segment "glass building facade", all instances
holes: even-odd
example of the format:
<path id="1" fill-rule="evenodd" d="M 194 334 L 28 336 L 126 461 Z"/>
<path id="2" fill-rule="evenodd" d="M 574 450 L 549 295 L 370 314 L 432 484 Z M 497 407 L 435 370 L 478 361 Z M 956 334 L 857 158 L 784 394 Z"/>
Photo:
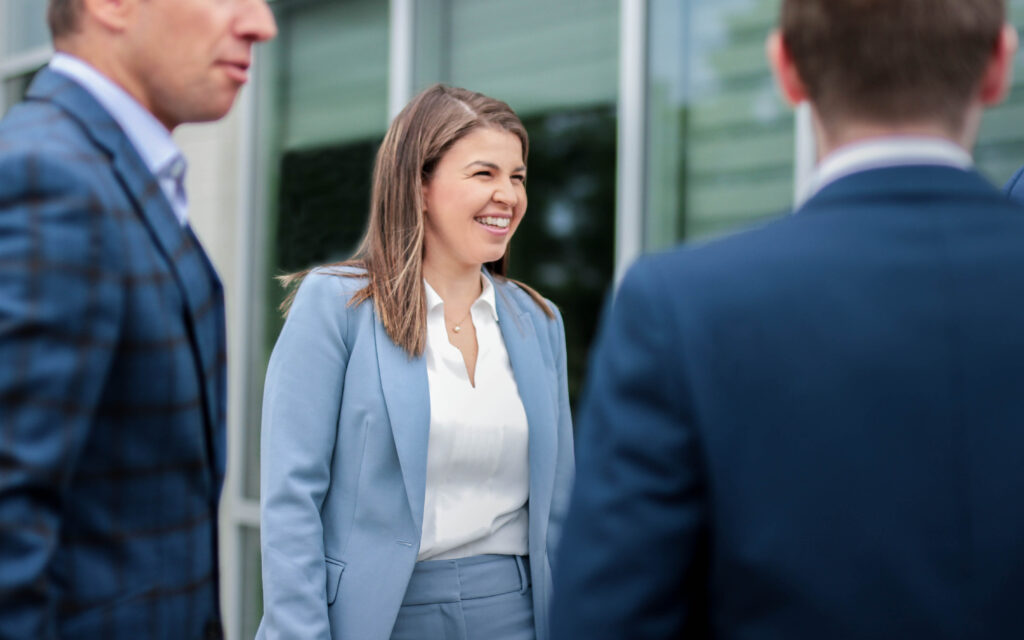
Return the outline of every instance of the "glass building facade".
<path id="1" fill-rule="evenodd" d="M 258 51 L 256 74 L 225 130 L 218 130 L 219 162 L 209 179 L 237 186 L 237 215 L 227 216 L 214 204 L 199 203 L 190 211 L 202 238 L 225 237 L 215 252 L 229 295 L 231 415 L 229 479 L 222 508 L 225 621 L 230 638 L 252 638 L 262 612 L 258 519 L 260 402 L 266 362 L 282 322 L 277 307 L 283 295 L 273 276 L 349 256 L 365 228 L 373 157 L 391 116 L 417 91 L 437 81 L 462 86 L 506 101 L 520 114 L 531 136 L 529 209 L 513 243 L 511 275 L 532 285 L 560 306 L 566 320 L 571 394 L 577 399 L 603 300 L 626 265 L 640 253 L 665 248 L 683 240 L 715 235 L 783 214 L 798 197 L 813 165 L 813 143 L 806 114 L 796 115 L 780 100 L 764 58 L 764 40 L 777 16 L 780 0 L 519 0 L 273 0 L 281 35 Z M 32 76 L 50 57 L 42 0 L 0 0 L 0 110 L 20 100 Z M 1018 87 L 1004 104 L 986 113 L 975 156 L 980 170 L 1001 185 L 1024 160 L 1024 87 Z M 211 149 L 201 129 L 177 135 L 190 159 Z M 1011 20 L 1024 25 L 1024 0 L 1010 0 Z"/>

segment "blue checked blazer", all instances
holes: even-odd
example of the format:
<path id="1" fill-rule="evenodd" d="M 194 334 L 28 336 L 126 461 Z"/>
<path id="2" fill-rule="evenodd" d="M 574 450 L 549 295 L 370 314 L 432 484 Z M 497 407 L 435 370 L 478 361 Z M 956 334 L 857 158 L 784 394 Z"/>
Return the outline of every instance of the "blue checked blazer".
<path id="1" fill-rule="evenodd" d="M 156 638 L 215 638 L 221 635 L 217 595 L 216 513 L 225 460 L 225 344 L 222 288 L 193 232 L 179 224 L 155 179 L 120 128 L 87 91 L 65 76 L 43 69 L 22 102 L 0 124 L 0 635 L 1 639 L 102 638 L 106 640 Z"/>

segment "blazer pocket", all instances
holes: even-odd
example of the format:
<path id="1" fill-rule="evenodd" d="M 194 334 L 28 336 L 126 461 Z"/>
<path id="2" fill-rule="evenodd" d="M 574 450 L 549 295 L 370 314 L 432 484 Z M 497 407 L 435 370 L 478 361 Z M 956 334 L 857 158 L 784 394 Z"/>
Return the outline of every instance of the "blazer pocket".
<path id="1" fill-rule="evenodd" d="M 326 570 L 326 594 L 327 604 L 330 605 L 334 603 L 338 594 L 340 582 L 345 566 L 345 564 L 329 558 L 325 558 Z"/>

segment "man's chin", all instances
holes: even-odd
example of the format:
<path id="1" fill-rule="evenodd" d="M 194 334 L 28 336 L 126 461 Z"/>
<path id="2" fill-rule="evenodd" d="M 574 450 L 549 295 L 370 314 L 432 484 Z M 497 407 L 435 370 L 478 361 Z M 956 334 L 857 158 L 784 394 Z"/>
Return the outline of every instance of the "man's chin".
<path id="1" fill-rule="evenodd" d="M 181 120 L 181 124 L 210 122 L 221 119 L 228 114 L 233 106 L 237 96 L 237 91 L 231 94 L 230 98 L 226 98 L 215 103 L 205 104 L 191 110 L 186 114 L 186 118 Z"/>

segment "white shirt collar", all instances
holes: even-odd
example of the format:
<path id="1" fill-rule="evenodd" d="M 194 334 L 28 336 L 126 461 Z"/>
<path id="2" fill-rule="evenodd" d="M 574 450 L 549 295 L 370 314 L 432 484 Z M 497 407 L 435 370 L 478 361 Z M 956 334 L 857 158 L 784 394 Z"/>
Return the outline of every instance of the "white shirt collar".
<path id="1" fill-rule="evenodd" d="M 184 166 L 184 156 L 173 140 L 170 133 L 155 117 L 127 92 L 86 62 L 67 53 L 57 52 L 50 61 L 48 68 L 72 79 L 88 90 L 120 126 L 152 174 L 162 181 L 179 179 Z M 185 214 L 172 199 L 172 207 L 183 225 Z"/>
<path id="2" fill-rule="evenodd" d="M 812 177 L 805 200 L 809 198 L 828 185 L 843 177 L 866 170 L 886 167 L 916 165 L 932 165 L 949 166 L 966 170 L 973 166 L 971 155 L 961 147 L 946 139 L 936 137 L 898 136 L 885 136 L 866 140 L 841 147 L 826 156 L 816 169 Z"/>
<path id="3" fill-rule="evenodd" d="M 483 303 L 496 322 L 498 320 L 495 291 L 489 277 L 481 273 L 482 289 L 480 296 L 474 302 L 472 306 Z M 438 306 L 444 304 L 443 300 L 424 278 L 426 296 L 427 312 L 428 314 Z"/>

